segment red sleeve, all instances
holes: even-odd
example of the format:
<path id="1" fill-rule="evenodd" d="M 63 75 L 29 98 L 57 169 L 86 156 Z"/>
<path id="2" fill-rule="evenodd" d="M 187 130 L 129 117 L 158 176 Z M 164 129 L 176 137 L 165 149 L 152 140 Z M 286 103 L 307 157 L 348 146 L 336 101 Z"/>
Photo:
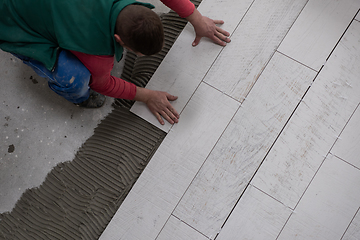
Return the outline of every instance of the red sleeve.
<path id="1" fill-rule="evenodd" d="M 195 9 L 195 5 L 189 0 L 161 0 L 165 5 L 177 13 L 180 17 L 185 18 L 192 14 L 193 13 Z"/>
<path id="2" fill-rule="evenodd" d="M 85 66 L 91 73 L 90 85 L 89 83 L 90 88 L 97 92 L 107 96 L 124 99 L 128 99 L 132 100 L 136 94 L 136 87 L 135 85 L 117 77 L 111 76 L 111 71 L 113 67 L 114 63 L 114 56 L 106 56 L 92 55 L 74 51 L 71 51 Z"/>

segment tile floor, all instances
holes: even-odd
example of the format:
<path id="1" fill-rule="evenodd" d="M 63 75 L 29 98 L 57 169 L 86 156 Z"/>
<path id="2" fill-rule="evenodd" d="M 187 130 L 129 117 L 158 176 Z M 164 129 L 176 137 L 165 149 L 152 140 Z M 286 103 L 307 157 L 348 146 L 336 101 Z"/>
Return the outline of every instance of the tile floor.
<path id="1" fill-rule="evenodd" d="M 351 240 L 360 239 L 360 161 L 358 145 L 360 141 L 360 66 L 360 0 L 203 0 L 199 8 L 204 15 L 225 20 L 224 28 L 231 33 L 232 42 L 223 49 L 204 39 L 197 48 L 190 47 L 194 36 L 191 26 L 186 27 L 146 87 L 166 91 L 180 97 L 173 105 L 181 113 L 180 122 L 175 125 L 159 126 L 154 118 L 142 104 L 136 103 L 131 110 L 169 133 L 106 229 L 99 239 L 152 240 L 165 240 L 302 239 Z M 111 111 L 111 98 L 103 109 L 94 111 L 79 110 L 48 90 L 45 82 L 9 54 L 0 51 L 1 77 L 1 136 L 2 140 L 0 160 L 0 212 L 9 211 L 26 188 L 38 186 L 56 163 L 72 159 L 77 149 L 91 134 L 96 124 Z"/>
<path id="2" fill-rule="evenodd" d="M 204 15 L 225 20 L 224 28 L 232 33 L 232 42 L 223 49 L 204 40 L 196 49 L 189 46 L 194 36 L 191 27 L 187 26 L 149 83 L 147 88 L 164 90 L 180 97 L 174 105 L 181 114 L 179 123 L 173 126 L 167 125 L 161 127 L 142 104 L 136 103 L 131 110 L 169 133 L 100 239 L 157 240 L 213 239 L 222 240 L 245 239 L 335 239 L 360 239 L 359 209 L 360 205 L 360 160 L 358 146 L 360 138 L 360 94 L 360 27 L 359 16 L 360 0 L 337 1 L 333 0 L 261 0 L 227 1 L 203 0 L 199 8 Z"/>

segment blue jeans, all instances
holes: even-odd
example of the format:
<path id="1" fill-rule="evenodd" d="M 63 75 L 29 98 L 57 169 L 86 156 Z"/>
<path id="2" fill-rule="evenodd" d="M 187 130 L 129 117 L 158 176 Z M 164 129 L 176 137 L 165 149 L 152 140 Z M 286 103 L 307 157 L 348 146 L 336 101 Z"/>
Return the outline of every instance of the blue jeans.
<path id="1" fill-rule="evenodd" d="M 25 56 L 14 54 L 13 55 L 20 59 L 27 65 L 31 67 L 38 75 L 47 79 L 49 87 L 55 92 L 69 101 L 76 104 L 84 101 L 88 99 L 90 90 L 89 85 L 90 77 L 91 75 L 87 68 L 83 65 L 79 59 L 70 52 L 66 50 L 62 50 L 59 54 L 57 62 L 53 71 L 49 71 L 42 63 L 38 61 Z"/>

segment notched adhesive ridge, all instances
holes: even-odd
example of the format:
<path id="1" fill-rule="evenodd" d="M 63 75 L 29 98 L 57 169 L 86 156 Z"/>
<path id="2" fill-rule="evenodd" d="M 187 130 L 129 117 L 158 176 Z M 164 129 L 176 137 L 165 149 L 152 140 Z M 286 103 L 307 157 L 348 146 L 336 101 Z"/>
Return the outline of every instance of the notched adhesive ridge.
<path id="1" fill-rule="evenodd" d="M 79 150 L 73 161 L 58 164 L 47 176 L 44 182 L 38 188 L 28 189 L 17 203 L 11 213 L 0 214 L 0 239 L 97 239 L 113 216 L 138 178 L 166 134 L 158 128 L 144 125 L 151 125 L 122 107 L 115 107 L 112 113 L 100 123 L 95 132 L 100 132 L 112 144 L 103 144 L 103 138 L 95 134 L 87 140 Z M 129 121 L 121 121 L 120 126 L 112 119 L 110 123 L 117 126 L 110 129 L 108 118 L 112 118 L 114 114 L 117 119 L 125 117 Z M 134 128 L 136 121 L 143 134 L 126 133 L 125 129 Z M 133 144 L 127 145 L 125 134 L 132 134 L 133 139 L 128 140 Z M 124 135 L 122 141 L 118 140 L 119 135 Z M 102 127 L 105 122 L 107 127 Z M 98 145 L 101 147 L 93 147 Z"/>

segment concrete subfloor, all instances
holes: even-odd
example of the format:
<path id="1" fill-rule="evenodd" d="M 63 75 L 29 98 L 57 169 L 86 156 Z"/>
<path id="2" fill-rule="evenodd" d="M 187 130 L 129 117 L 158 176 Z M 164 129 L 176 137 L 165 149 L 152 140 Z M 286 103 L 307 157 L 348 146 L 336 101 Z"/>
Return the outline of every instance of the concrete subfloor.
<path id="1" fill-rule="evenodd" d="M 112 109 L 111 104 L 113 100 L 108 98 L 104 107 L 97 109 L 85 109 L 77 107 L 56 94 L 49 89 L 46 80 L 37 76 L 32 69 L 10 54 L 0 51 L 0 58 L 1 80 L 0 99 L 1 103 L 0 112 L 1 145 L 0 166 L 0 212 L 10 211 L 23 192 L 28 188 L 39 186 L 52 168 L 61 162 L 72 160 L 77 150 L 87 138 L 93 134 L 93 130 L 98 124 Z"/>

